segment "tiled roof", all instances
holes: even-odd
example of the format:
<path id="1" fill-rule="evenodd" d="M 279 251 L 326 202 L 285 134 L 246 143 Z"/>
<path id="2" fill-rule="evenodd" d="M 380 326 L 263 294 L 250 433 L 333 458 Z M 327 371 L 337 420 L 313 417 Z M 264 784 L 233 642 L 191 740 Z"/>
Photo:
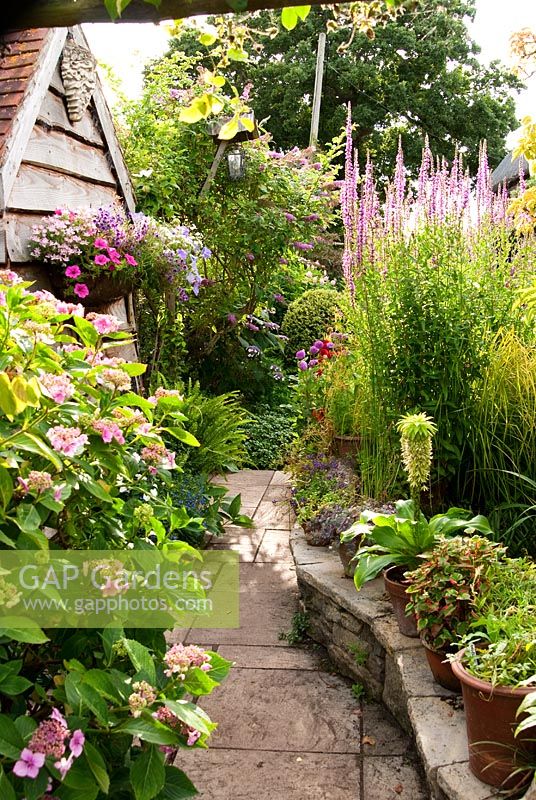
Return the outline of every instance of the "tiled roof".
<path id="1" fill-rule="evenodd" d="M 12 32 L 0 35 L 0 155 L 11 128 L 12 123 L 23 98 L 28 81 L 33 74 L 37 63 L 39 54 L 47 36 L 48 29 L 42 28 Z"/>

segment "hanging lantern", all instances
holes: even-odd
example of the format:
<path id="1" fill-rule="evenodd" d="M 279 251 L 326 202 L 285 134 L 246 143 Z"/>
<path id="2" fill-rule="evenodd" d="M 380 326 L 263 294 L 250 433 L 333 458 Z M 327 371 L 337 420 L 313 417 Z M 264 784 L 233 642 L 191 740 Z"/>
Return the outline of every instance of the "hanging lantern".
<path id="1" fill-rule="evenodd" d="M 239 146 L 235 146 L 227 152 L 228 173 L 231 180 L 239 180 L 243 178 L 245 174 L 246 165 L 245 155 L 243 149 Z"/>

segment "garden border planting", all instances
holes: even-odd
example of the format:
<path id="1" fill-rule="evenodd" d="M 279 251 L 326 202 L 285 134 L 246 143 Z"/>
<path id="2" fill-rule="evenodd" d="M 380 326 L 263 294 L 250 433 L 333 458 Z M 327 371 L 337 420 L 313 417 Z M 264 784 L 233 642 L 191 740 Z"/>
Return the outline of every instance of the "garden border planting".
<path id="1" fill-rule="evenodd" d="M 343 577 L 343 570 L 336 550 L 311 546 L 306 543 L 302 528 L 296 525 L 289 536 L 295 564 L 302 605 L 309 616 L 309 635 L 325 647 L 334 663 L 342 673 L 363 684 L 372 699 L 383 702 L 402 727 L 413 735 L 421 759 L 432 800 L 487 800 L 498 796 L 499 792 L 480 782 L 469 772 L 466 729 L 460 696 L 434 683 L 420 640 L 402 636 L 399 632 L 392 608 L 384 592 L 383 581 L 379 579 L 369 582 L 357 594 L 352 580 Z"/>

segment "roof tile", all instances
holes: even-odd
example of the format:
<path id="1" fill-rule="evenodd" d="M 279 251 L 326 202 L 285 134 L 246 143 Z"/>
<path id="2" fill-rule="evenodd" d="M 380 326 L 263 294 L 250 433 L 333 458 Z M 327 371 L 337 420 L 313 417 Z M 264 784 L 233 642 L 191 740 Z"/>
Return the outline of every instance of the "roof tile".
<path id="1" fill-rule="evenodd" d="M 48 34 L 48 29 L 41 28 L 17 31 L 0 35 L 0 156 L 19 107 L 24 97 L 26 88 L 29 80 L 33 74 L 37 64 L 39 55 Z"/>

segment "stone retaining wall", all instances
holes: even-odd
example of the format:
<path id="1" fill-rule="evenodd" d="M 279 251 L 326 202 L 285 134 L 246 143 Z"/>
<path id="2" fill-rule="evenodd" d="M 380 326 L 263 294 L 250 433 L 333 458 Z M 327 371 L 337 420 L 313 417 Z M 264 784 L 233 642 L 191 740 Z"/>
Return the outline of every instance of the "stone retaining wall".
<path id="1" fill-rule="evenodd" d="M 433 679 L 420 640 L 405 637 L 400 634 L 389 602 L 384 593 L 383 580 L 370 581 L 358 594 L 351 580 L 344 577 L 341 563 L 336 552 L 327 548 L 311 547 L 306 543 L 302 529 L 297 527 L 291 533 L 291 547 L 296 565 L 298 583 L 303 607 L 309 616 L 311 637 L 326 647 L 333 662 L 342 673 L 365 686 L 371 698 L 384 703 L 402 727 L 413 735 L 424 769 L 432 800 L 489 800 L 496 797 L 498 793 L 475 778 L 469 771 L 465 721 L 460 697 L 436 684 Z"/>

